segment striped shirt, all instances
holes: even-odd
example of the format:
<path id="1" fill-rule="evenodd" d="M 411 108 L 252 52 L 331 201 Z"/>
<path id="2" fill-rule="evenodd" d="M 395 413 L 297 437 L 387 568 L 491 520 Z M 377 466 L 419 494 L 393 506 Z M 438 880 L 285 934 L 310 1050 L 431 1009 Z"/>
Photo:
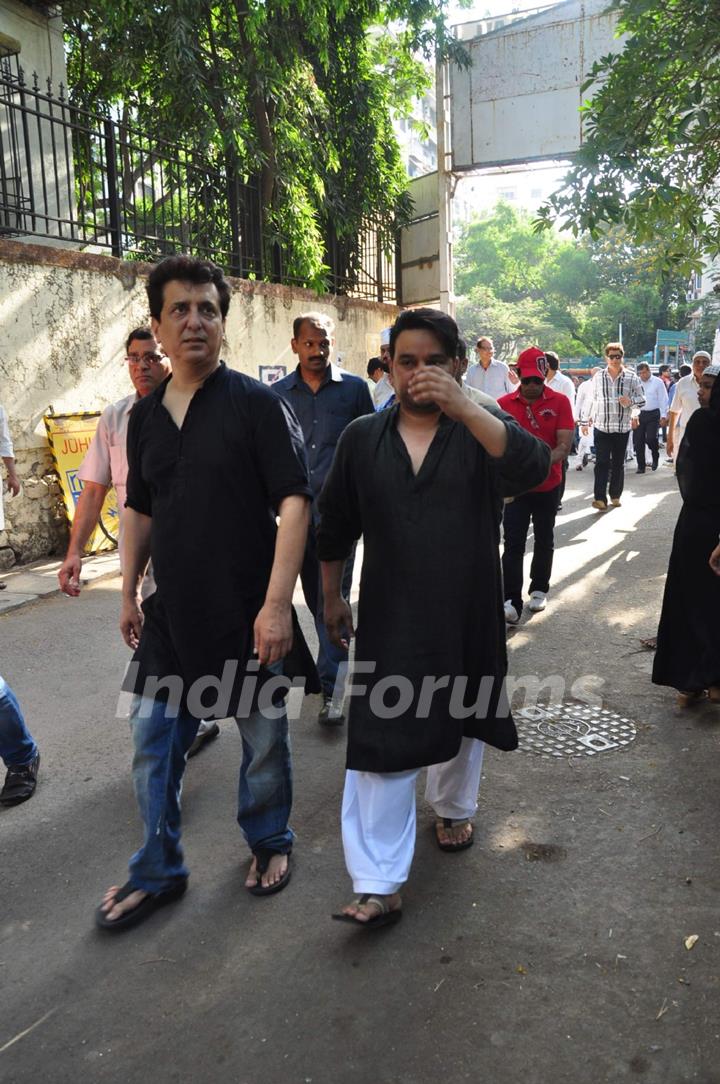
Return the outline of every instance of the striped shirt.
<path id="1" fill-rule="evenodd" d="M 644 406 L 645 400 L 642 383 L 638 376 L 630 370 L 623 367 L 614 381 L 606 368 L 592 377 L 592 389 L 584 403 L 588 415 L 580 420 L 586 425 L 590 419 L 601 432 L 614 433 L 630 432 L 633 411 Z M 626 407 L 621 405 L 619 401 L 622 396 L 630 399 L 631 405 Z"/>

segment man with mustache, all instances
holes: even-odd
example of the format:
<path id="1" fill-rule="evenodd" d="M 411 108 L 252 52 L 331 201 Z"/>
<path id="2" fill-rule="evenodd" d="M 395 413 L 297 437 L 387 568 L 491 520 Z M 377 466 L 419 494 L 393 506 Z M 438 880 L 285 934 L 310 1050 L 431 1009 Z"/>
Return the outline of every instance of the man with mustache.
<path id="1" fill-rule="evenodd" d="M 273 390 L 293 408 L 302 428 L 308 461 L 310 485 L 314 496 L 312 517 L 301 577 L 306 602 L 314 618 L 319 642 L 317 665 L 322 687 L 323 703 L 317 721 L 323 725 L 340 725 L 343 721 L 343 689 L 337 687 L 339 665 L 347 660 L 347 651 L 329 642 L 323 619 L 323 598 L 319 564 L 316 550 L 315 531 L 318 522 L 317 499 L 331 465 L 338 440 L 346 426 L 356 418 L 374 412 L 373 403 L 365 381 L 342 370 L 332 363 L 334 323 L 328 316 L 318 312 L 307 312 L 294 319 L 291 347 L 299 362 L 296 370 L 273 385 Z M 348 598 L 352 582 L 353 562 L 352 556 L 346 563 L 343 596 Z"/>

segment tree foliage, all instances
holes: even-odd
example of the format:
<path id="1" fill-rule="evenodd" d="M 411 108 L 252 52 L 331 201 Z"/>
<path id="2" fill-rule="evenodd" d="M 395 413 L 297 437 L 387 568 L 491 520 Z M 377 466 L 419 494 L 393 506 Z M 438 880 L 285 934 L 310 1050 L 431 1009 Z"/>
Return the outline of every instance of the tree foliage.
<path id="1" fill-rule="evenodd" d="M 628 354 L 635 357 L 653 347 L 656 328 L 684 327 L 686 319 L 685 280 L 682 274 L 661 275 L 655 266 L 653 246 L 632 244 L 626 229 L 618 226 L 600 232 L 596 240 L 587 235 L 574 242 L 553 231 L 535 232 L 531 217 L 501 202 L 492 212 L 474 219 L 462 230 L 456 252 L 456 290 L 459 296 L 457 311 L 461 328 L 472 342 L 482 333 L 493 337 L 498 353 L 508 359 L 528 345 L 539 344 L 566 357 L 601 354 L 605 343 L 617 336 L 619 323 L 623 325 L 623 340 Z"/>
<path id="2" fill-rule="evenodd" d="M 622 54 L 603 58 L 592 68 L 589 79 L 593 97 L 583 108 L 585 141 L 562 185 L 541 209 L 538 227 L 555 222 L 576 232 L 599 236 L 603 224 L 623 224 L 636 243 L 655 245 L 655 260 L 662 268 L 687 272 L 720 253 L 720 5 L 703 0 L 616 0 L 620 31 L 627 36 Z"/>
<path id="3" fill-rule="evenodd" d="M 456 48 L 445 36 L 445 0 L 165 0 L 161 5 L 143 0 L 105 0 L 91 5 L 79 0 L 70 0 L 62 6 L 69 54 L 68 69 L 73 103 L 92 108 L 111 103 L 153 138 L 188 142 L 218 159 L 229 176 L 259 176 L 263 227 L 275 232 L 290 250 L 298 276 L 312 283 L 320 277 L 329 231 L 339 240 L 356 236 L 366 218 L 372 217 L 390 232 L 396 219 L 409 211 L 407 180 L 391 125 L 395 114 L 409 113 L 413 97 L 428 88 L 431 76 L 424 60 L 437 45 L 442 52 Z"/>
<path id="4" fill-rule="evenodd" d="M 695 348 L 706 350 L 712 355 L 717 331 L 720 327 L 720 293 L 712 292 L 702 299 L 695 307 L 697 318 L 695 333 Z"/>

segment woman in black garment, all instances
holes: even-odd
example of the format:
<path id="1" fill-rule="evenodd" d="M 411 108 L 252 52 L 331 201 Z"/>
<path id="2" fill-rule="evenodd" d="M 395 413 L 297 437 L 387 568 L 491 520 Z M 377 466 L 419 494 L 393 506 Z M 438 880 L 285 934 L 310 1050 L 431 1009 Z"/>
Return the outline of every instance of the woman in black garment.
<path id="1" fill-rule="evenodd" d="M 688 423 L 676 466 L 676 473 L 683 504 L 676 526 L 666 582 L 652 677 L 654 684 L 671 686 L 678 690 L 678 706 L 686 707 L 707 695 L 712 702 L 720 703 L 720 577 L 713 572 L 707 559 L 718 543 L 720 532 L 720 365 L 711 365 L 703 373 L 699 395 L 702 408 L 694 413 Z"/>

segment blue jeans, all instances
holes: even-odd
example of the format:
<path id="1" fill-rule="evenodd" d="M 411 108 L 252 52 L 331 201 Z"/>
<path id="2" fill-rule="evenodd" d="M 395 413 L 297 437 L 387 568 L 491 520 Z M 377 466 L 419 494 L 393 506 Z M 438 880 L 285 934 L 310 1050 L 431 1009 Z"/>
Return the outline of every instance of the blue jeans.
<path id="1" fill-rule="evenodd" d="M 16 696 L 0 675 L 0 758 L 4 761 L 6 768 L 27 766 L 37 754 L 38 750 L 35 742 L 27 728 Z"/>
<path id="2" fill-rule="evenodd" d="M 150 892 L 165 891 L 188 878 L 181 845 L 181 792 L 187 752 L 197 732 L 199 721 L 182 710 L 166 718 L 166 703 L 135 695 L 132 702 L 130 720 L 134 738 L 133 783 L 145 830 L 143 846 L 132 856 L 129 864 L 130 882 L 134 887 Z M 278 719 L 269 718 L 259 711 L 236 721 L 242 737 L 243 755 L 239 776 L 237 821 L 251 850 L 266 849 L 280 853 L 290 853 L 294 836 L 288 824 L 292 800 L 292 780 L 287 718 L 284 710 Z"/>

